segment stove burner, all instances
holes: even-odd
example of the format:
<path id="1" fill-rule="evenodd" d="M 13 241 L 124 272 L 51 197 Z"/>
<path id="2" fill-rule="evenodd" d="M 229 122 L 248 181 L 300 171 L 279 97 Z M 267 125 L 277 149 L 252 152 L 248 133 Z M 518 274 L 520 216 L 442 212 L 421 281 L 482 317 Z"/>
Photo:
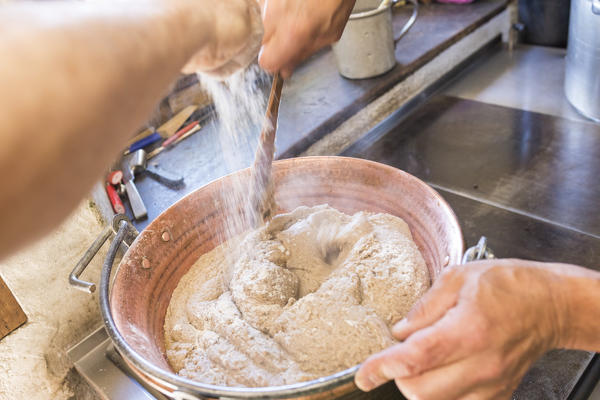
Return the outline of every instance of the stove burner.
<path id="1" fill-rule="evenodd" d="M 96 392 L 101 399 L 108 400 L 126 399 L 131 400 L 169 400 L 165 396 L 135 379 L 132 372 L 115 349 L 105 330 L 101 327 L 70 349 L 68 354 L 78 372 Z"/>

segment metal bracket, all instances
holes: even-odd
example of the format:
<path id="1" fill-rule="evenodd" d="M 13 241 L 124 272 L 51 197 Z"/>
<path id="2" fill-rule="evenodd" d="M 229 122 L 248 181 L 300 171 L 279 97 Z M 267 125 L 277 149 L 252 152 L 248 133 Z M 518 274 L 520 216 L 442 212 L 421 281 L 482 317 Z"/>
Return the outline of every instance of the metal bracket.
<path id="1" fill-rule="evenodd" d="M 129 220 L 126 215 L 118 214 L 113 217 L 111 224 L 106 226 L 101 233 L 88 249 L 72 271 L 69 276 L 69 284 L 75 288 L 91 294 L 95 292 L 97 286 L 93 283 L 79 279 L 80 276 L 84 271 L 106 241 L 114 234 L 118 232 L 121 221 L 125 221 L 130 227 L 131 236 L 130 234 L 123 242 L 125 252 L 138 234 L 136 229 Z"/>
<path id="2" fill-rule="evenodd" d="M 463 255 L 462 264 L 465 264 L 469 262 L 474 261 L 485 259 L 494 259 L 496 258 L 494 254 L 491 249 L 487 245 L 487 237 L 482 236 L 479 241 L 477 245 L 469 248 Z"/>

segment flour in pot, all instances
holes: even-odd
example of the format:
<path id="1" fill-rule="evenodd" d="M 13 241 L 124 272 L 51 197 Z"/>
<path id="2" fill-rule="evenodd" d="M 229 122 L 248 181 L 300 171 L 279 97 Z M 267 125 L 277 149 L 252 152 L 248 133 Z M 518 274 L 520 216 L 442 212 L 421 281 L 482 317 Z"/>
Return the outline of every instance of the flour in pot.
<path id="1" fill-rule="evenodd" d="M 364 361 L 366 357 L 395 343 L 389 328 L 404 316 L 429 287 L 430 277 L 425 263 L 404 220 L 391 215 L 360 212 L 350 216 L 325 205 L 313 207 L 300 207 L 290 213 L 278 215 L 263 227 L 243 235 L 240 242 L 231 241 L 202 256 L 181 280 L 174 292 L 166 315 L 165 330 L 167 357 L 173 369 L 181 375 L 199 382 L 226 386 L 257 387 L 290 384 L 336 373 Z"/>

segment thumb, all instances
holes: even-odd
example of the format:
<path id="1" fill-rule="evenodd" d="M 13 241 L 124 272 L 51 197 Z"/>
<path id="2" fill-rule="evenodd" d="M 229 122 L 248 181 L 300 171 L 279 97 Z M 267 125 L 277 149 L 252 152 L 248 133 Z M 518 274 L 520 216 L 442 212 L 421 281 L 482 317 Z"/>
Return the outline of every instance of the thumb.
<path id="1" fill-rule="evenodd" d="M 414 304 L 412 308 L 405 318 L 396 324 L 392 329 L 392 334 L 397 340 L 403 341 L 415 332 L 433 324 L 445 315 L 447 311 L 456 305 L 460 289 L 463 283 L 463 279 L 460 273 L 456 272 L 453 268 L 449 268 L 435 281 L 433 285 L 418 302 Z"/>

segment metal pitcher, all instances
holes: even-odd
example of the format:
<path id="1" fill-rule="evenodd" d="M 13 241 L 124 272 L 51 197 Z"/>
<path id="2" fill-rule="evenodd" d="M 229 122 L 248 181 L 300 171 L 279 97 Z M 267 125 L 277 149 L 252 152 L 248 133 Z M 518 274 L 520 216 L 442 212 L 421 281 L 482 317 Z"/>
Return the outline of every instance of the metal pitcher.
<path id="1" fill-rule="evenodd" d="M 394 37 L 392 26 L 392 7 L 400 3 L 400 0 L 358 0 L 348 21 L 340 40 L 332 46 L 340 74 L 346 78 L 355 79 L 371 78 L 386 73 L 396 65 L 395 50 L 395 44 L 405 35 L 415 22 L 418 14 L 418 5 L 417 0 L 407 0 L 413 7 L 412 16 L 404 26 L 398 36 Z"/>
<path id="2" fill-rule="evenodd" d="M 600 0 L 572 0 L 571 5 L 568 46 L 566 62 L 565 89 L 566 96 L 570 103 L 583 115 L 600 123 Z"/>

